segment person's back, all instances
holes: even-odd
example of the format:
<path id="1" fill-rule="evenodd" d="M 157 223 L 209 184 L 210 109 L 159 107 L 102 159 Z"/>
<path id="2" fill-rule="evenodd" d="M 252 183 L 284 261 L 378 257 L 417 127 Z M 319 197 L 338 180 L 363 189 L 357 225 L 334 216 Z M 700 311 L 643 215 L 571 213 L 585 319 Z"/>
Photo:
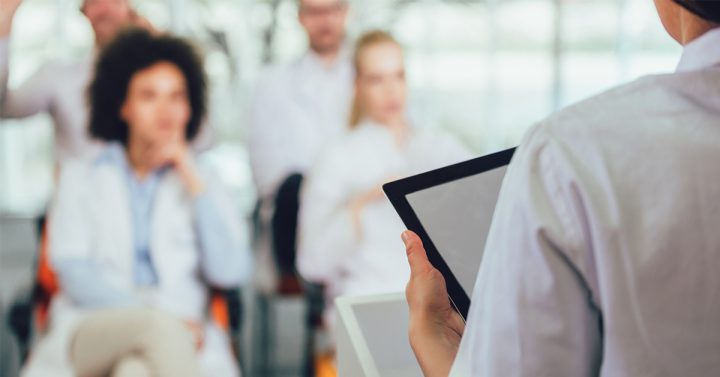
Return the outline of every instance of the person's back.
<path id="1" fill-rule="evenodd" d="M 590 375 L 597 369 L 604 376 L 637 376 L 656 375 L 695 376 L 720 375 L 720 326 L 717 321 L 720 316 L 720 232 L 711 225 L 720 223 L 720 171 L 714 163 L 720 160 L 720 66 L 696 72 L 646 78 L 561 112 L 536 128 L 517 157 L 527 171 L 510 173 L 506 185 L 519 192 L 522 199 L 498 207 L 508 215 L 498 213 L 497 220 L 515 224 L 514 229 L 522 229 L 542 240 L 537 250 L 518 237 L 518 244 L 500 243 L 501 236 L 489 241 L 487 252 L 499 253 L 482 268 L 486 276 L 478 284 L 492 303 L 523 291 L 520 309 L 502 310 L 502 306 L 473 308 L 473 315 L 490 315 L 495 319 L 491 327 L 475 328 L 471 323 L 465 331 L 484 333 L 483 338 L 517 336 L 530 358 L 516 361 L 520 354 L 500 344 L 474 351 L 472 375 L 493 376 L 544 370 L 555 376 Z M 556 271 L 553 277 L 522 269 L 523 276 L 498 274 L 511 262 Z M 565 365 L 538 356 L 564 353 Z M 512 216 L 524 206 L 525 217 Z"/>
<path id="2" fill-rule="evenodd" d="M 454 368 L 454 376 L 488 376 L 537 374 L 559 376 L 601 375 L 606 376 L 704 376 L 720 374 L 720 275 L 716 270 L 720 263 L 720 232 L 712 226 L 720 223 L 720 171 L 714 163 L 720 160 L 720 65 L 688 72 L 644 78 L 564 110 L 537 126 L 525 139 L 508 172 L 495 215 L 469 317 L 483 319 L 477 323 L 469 320 Z M 490 345 L 488 339 L 514 339 Z"/>
<path id="3" fill-rule="evenodd" d="M 720 265 L 720 171 L 715 163 L 720 160 L 720 65 L 706 70 L 647 79 L 624 90 L 636 101 L 616 101 L 603 107 L 622 111 L 624 123 L 600 124 L 602 119 L 595 119 L 596 127 L 590 127 L 585 137 L 595 136 L 596 142 L 588 141 L 582 159 L 594 172 L 595 189 L 583 198 L 589 221 L 585 238 L 587 264 L 596 268 L 585 273 L 603 317 L 603 357 L 601 370 L 603 376 L 629 376 L 652 375 L 699 376 L 720 375 L 720 275 L 717 270 Z M 564 134 L 570 139 L 575 135 L 568 129 Z M 596 164 L 601 153 L 605 164 Z M 634 102 L 638 109 L 629 108 Z"/>
<path id="4" fill-rule="evenodd" d="M 675 74 L 646 77 L 563 110 L 532 129 L 516 152 L 503 183 L 465 326 L 443 297 L 444 286 L 425 256 L 418 238 L 409 232 L 404 235 L 412 272 L 407 291 L 411 314 L 410 340 L 425 374 L 446 375 L 459 376 L 720 376 L 720 276 L 715 269 L 720 265 L 720 170 L 714 165 L 720 159 L 720 3 L 656 0 L 661 18 L 671 35 L 686 46 L 680 66 Z M 701 6 L 719 22 L 702 21 L 687 9 Z"/>

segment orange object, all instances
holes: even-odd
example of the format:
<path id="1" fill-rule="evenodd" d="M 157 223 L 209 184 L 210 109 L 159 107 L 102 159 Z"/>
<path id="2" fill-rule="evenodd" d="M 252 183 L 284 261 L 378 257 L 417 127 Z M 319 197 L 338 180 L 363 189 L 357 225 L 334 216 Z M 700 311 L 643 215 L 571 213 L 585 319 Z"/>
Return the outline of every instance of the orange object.
<path id="1" fill-rule="evenodd" d="M 210 306 L 210 312 L 211 316 L 218 326 L 227 331 L 230 327 L 229 312 L 227 301 L 218 293 L 214 293 L 212 296 Z"/>
<path id="2" fill-rule="evenodd" d="M 59 290 L 59 285 L 55 273 L 50 265 L 48 253 L 49 246 L 47 226 L 43 225 L 41 236 L 37 275 L 38 277 L 38 282 L 42 289 L 50 295 L 54 295 Z"/>
<path id="3" fill-rule="evenodd" d="M 337 369 L 334 356 L 332 353 L 324 353 L 317 356 L 315 362 L 315 372 L 316 377 L 338 377 Z"/>
<path id="4" fill-rule="evenodd" d="M 42 331 L 47 327 L 50 303 L 53 295 L 59 290 L 59 284 L 55 273 L 53 270 L 49 260 L 49 251 L 48 231 L 47 222 L 42 227 L 41 234 L 39 256 L 37 266 L 37 282 L 39 287 L 39 291 L 35 298 L 37 307 L 36 314 L 37 327 Z"/>

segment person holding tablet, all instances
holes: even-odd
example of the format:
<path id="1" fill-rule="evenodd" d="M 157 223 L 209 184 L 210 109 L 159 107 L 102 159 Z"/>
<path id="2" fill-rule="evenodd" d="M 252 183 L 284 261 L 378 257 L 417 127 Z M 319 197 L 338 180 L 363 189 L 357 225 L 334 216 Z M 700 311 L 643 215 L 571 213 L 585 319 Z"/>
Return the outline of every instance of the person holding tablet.
<path id="1" fill-rule="evenodd" d="M 412 272 L 406 292 L 410 310 L 410 342 L 425 376 L 720 376 L 720 232 L 720 96 L 720 2 L 691 0 L 655 0 L 656 9 L 668 33 L 685 47 L 676 73 L 642 78 L 561 111 L 535 126 L 526 136 L 509 166 L 498 202 L 473 295 L 467 325 L 449 305 L 442 275 L 429 263 L 419 238 L 409 231 L 402 234 Z"/>
<path id="2" fill-rule="evenodd" d="M 406 114 L 406 92 L 405 69 L 402 49 L 392 36 L 382 31 L 372 31 L 362 36 L 357 43 L 354 60 L 356 70 L 354 102 L 349 133 L 333 143 L 321 156 L 311 170 L 301 195 L 298 270 L 305 279 L 325 284 L 329 307 L 326 317 L 332 324 L 332 299 L 340 295 L 355 294 L 370 294 L 402 291 L 409 276 L 409 270 L 403 256 L 393 252 L 400 244 L 396 234 L 404 227 L 385 198 L 380 185 L 394 178 L 412 174 L 463 160 L 470 157 L 469 152 L 452 138 L 412 128 Z"/>

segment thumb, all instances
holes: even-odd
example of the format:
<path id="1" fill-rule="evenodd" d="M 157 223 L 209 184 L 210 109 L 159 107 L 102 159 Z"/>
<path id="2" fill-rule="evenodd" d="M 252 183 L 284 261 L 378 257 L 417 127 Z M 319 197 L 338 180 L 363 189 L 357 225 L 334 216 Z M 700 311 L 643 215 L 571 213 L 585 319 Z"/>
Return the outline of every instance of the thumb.
<path id="1" fill-rule="evenodd" d="M 427 255 L 421 240 L 413 231 L 405 231 L 402 235 L 402 239 L 405 244 L 408 261 L 411 269 L 411 275 L 415 275 L 419 273 L 423 273 L 428 271 L 433 268 L 432 264 L 428 261 Z"/>

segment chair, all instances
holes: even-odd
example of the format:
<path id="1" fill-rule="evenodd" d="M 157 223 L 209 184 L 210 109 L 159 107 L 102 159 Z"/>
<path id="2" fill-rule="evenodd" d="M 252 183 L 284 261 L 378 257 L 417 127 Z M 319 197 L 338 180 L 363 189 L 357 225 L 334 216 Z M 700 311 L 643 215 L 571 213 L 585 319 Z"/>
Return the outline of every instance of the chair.
<path id="1" fill-rule="evenodd" d="M 302 370 L 302 377 L 315 377 L 316 373 L 315 363 L 316 331 L 322 327 L 322 315 L 324 308 L 324 289 L 322 285 L 305 281 L 296 271 L 295 266 L 296 249 L 285 240 L 283 247 L 278 247 L 277 242 L 268 242 L 274 237 L 272 228 L 277 228 L 278 222 L 274 212 L 281 203 L 276 202 L 272 204 L 260 200 L 256 204 L 253 214 L 253 220 L 255 240 L 255 248 L 263 249 L 263 242 L 268 244 L 274 266 L 273 274 L 277 277 L 275 286 L 268 291 L 260 292 L 255 299 L 259 313 L 259 341 L 257 345 L 260 354 L 258 367 L 254 368 L 256 373 L 263 376 L 270 376 L 274 374 L 271 365 L 275 364 L 273 358 L 273 343 L 275 336 L 272 325 L 276 319 L 275 303 L 278 299 L 289 298 L 299 298 L 305 302 L 306 308 L 304 321 L 305 325 L 304 352 Z M 302 179 L 299 175 L 291 175 L 281 186 L 279 192 L 286 190 L 289 195 L 277 195 L 286 197 L 284 205 L 291 208 L 289 212 L 298 211 L 297 195 Z M 294 234 L 282 234 L 294 241 Z M 291 221 L 286 227 L 297 226 Z M 291 197 L 288 204 L 287 196 Z"/>
<path id="2" fill-rule="evenodd" d="M 8 325 L 17 342 L 20 352 L 20 365 L 25 363 L 29 355 L 34 334 L 41 334 L 47 330 L 50 305 L 52 299 L 59 289 L 58 281 L 49 260 L 46 224 L 46 216 L 41 216 L 37 222 L 38 232 L 40 239 L 40 247 L 36 263 L 34 283 L 32 287 L 16 294 L 15 298 L 8 312 Z M 229 333 L 232 343 L 232 348 L 242 373 L 244 366 L 242 355 L 242 341 L 241 334 L 243 319 L 243 303 L 239 288 L 221 290 L 212 288 L 211 293 L 211 299 L 209 309 L 212 318 L 220 327 Z"/>

